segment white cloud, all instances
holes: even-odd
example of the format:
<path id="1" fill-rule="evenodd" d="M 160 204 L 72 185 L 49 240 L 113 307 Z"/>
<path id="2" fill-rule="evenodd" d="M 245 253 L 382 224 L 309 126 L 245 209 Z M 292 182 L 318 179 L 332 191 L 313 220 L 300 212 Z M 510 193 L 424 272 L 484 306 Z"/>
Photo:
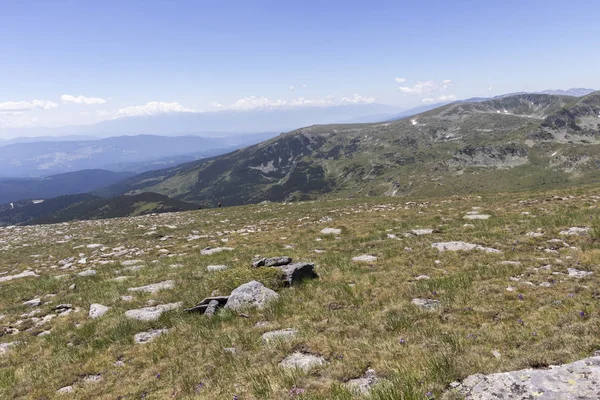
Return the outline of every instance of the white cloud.
<path id="1" fill-rule="evenodd" d="M 100 117 L 105 117 L 109 115 L 110 113 L 106 110 L 99 110 L 95 113 Z"/>
<path id="2" fill-rule="evenodd" d="M 290 91 L 294 91 L 296 89 L 295 86 L 291 85 L 290 84 L 289 89 Z"/>
<path id="3" fill-rule="evenodd" d="M 26 127 L 33 126 L 37 121 L 37 117 L 32 117 L 28 115 L 24 112 L 16 111 L 18 112 L 0 112 L 0 127 L 9 127 L 13 128 L 18 127 Z"/>
<path id="4" fill-rule="evenodd" d="M 375 102 L 377 100 L 373 97 L 368 97 L 362 96 L 358 94 L 353 94 L 352 96 L 348 97 L 344 97 L 341 99 L 341 103 L 344 104 L 370 104 Z"/>
<path id="5" fill-rule="evenodd" d="M 283 107 L 287 105 L 287 101 L 278 99 L 276 100 L 269 100 L 268 98 L 264 97 L 249 96 L 244 98 L 239 99 L 232 104 L 230 108 L 236 110 L 248 110 L 260 108 L 266 108 L 266 109 Z"/>
<path id="6" fill-rule="evenodd" d="M 57 104 L 50 101 L 44 100 L 38 100 L 36 99 L 31 101 L 12 101 L 4 102 L 0 103 L 0 112 L 6 112 L 25 111 L 37 109 L 42 109 L 46 110 L 56 108 L 59 106 Z"/>
<path id="7" fill-rule="evenodd" d="M 301 97 L 292 100 L 288 103 L 291 107 L 314 106 L 326 106 L 334 104 L 334 97 L 330 95 L 322 99 L 314 99 L 316 100 L 305 99 Z"/>
<path id="8" fill-rule="evenodd" d="M 398 83 L 403 83 L 407 81 L 405 80 L 407 79 L 403 78 L 396 77 L 395 80 Z"/>
<path id="9" fill-rule="evenodd" d="M 489 88 L 488 86 L 488 91 L 492 91 L 493 87 L 491 85 Z"/>
<path id="10" fill-rule="evenodd" d="M 445 80 L 440 83 L 433 81 L 418 81 L 415 85 L 411 87 L 407 86 L 401 86 L 398 88 L 401 92 L 411 94 L 424 94 L 443 90 L 448 88 L 448 86 L 453 82 L 450 80 Z"/>
<path id="11" fill-rule="evenodd" d="M 209 105 L 213 108 L 222 108 L 225 106 L 222 104 L 217 102 L 213 102 Z"/>
<path id="12" fill-rule="evenodd" d="M 290 91 L 295 91 L 297 89 L 302 88 L 306 88 L 307 86 L 306 84 L 302 84 L 298 86 L 290 85 L 289 88 Z"/>
<path id="13" fill-rule="evenodd" d="M 77 96 L 73 96 L 68 94 L 61 95 L 61 100 L 65 103 L 70 103 L 90 105 L 103 104 L 107 102 L 105 99 L 93 97 L 86 97 L 81 95 Z"/>
<path id="14" fill-rule="evenodd" d="M 428 103 L 445 102 L 457 100 L 455 95 L 440 95 L 440 96 L 433 98 L 425 98 L 421 100 L 424 103 Z"/>
<path id="15" fill-rule="evenodd" d="M 195 112 L 195 109 L 187 108 L 176 102 L 169 103 L 167 102 L 149 102 L 144 105 L 132 106 L 122 108 L 117 111 L 116 117 L 147 116 L 163 114 L 176 113 Z"/>

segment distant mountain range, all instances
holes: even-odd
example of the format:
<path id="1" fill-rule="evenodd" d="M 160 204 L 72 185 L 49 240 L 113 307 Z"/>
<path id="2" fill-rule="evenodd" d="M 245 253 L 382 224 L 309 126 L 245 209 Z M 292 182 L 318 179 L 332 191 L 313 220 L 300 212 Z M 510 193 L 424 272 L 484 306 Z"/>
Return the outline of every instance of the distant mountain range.
<path id="1" fill-rule="evenodd" d="M 0 177 L 40 177 L 87 169 L 107 169 L 115 171 L 129 171 L 140 172 L 152 169 L 164 168 L 177 162 L 182 162 L 225 153 L 241 147 L 260 142 L 274 136 L 276 133 L 260 133 L 213 138 L 190 136 L 169 137 L 148 135 L 114 137 L 100 140 L 72 141 L 49 141 L 17 143 L 0 146 Z"/>
<path id="2" fill-rule="evenodd" d="M 0 204 L 4 203 L 15 202 L 19 200 L 30 199 L 46 199 L 59 196 L 71 194 L 86 193 L 112 184 L 122 180 L 135 174 L 131 172 L 116 172 L 104 170 L 82 170 L 79 171 L 55 175 L 43 178 L 0 179 Z"/>
<path id="3" fill-rule="evenodd" d="M 387 195 L 441 195 L 561 187 L 600 180 L 600 91 L 582 97 L 541 94 L 520 94 L 467 103 L 457 102 L 407 118 L 375 124 L 319 125 L 300 129 L 241 150 L 163 170 L 148 172 L 125 180 L 97 192 L 105 196 L 154 192 L 178 199 L 210 206 L 218 202 L 228 205 L 255 203 L 265 200 L 278 201 L 316 198 L 332 194 L 336 196 Z"/>

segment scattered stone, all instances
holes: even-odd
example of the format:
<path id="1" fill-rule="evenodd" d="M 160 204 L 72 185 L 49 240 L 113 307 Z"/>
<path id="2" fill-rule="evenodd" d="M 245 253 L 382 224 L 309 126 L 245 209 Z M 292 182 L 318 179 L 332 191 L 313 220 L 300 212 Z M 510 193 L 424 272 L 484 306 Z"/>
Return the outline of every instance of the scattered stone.
<path id="1" fill-rule="evenodd" d="M 362 256 L 357 256 L 352 258 L 352 261 L 357 262 L 373 262 L 377 261 L 378 258 L 376 256 L 370 255 L 360 255 Z"/>
<path id="2" fill-rule="evenodd" d="M 508 260 L 507 261 L 503 261 L 499 263 L 502 265 L 512 265 L 516 266 L 521 265 L 521 262 L 516 261 L 512 261 Z"/>
<path id="3" fill-rule="evenodd" d="M 204 299 L 194 307 L 184 310 L 187 312 L 199 313 L 204 314 L 207 310 L 211 303 L 216 302 L 218 307 L 223 307 L 227 302 L 230 296 L 211 296 L 213 297 L 208 297 Z"/>
<path id="4" fill-rule="evenodd" d="M 69 286 L 70 291 L 71 290 L 75 290 L 76 288 L 76 284 L 73 284 Z"/>
<path id="5" fill-rule="evenodd" d="M 128 267 L 141 264 L 145 264 L 146 263 L 142 260 L 137 259 L 133 260 L 126 260 L 121 262 L 121 266 L 126 267 Z"/>
<path id="6" fill-rule="evenodd" d="M 220 304 L 217 300 L 213 300 L 211 301 L 210 301 L 204 313 L 204 315 L 211 317 L 214 315 L 220 305 Z"/>
<path id="7" fill-rule="evenodd" d="M 30 270 L 26 270 L 18 274 L 0 277 L 0 283 L 10 281 L 16 279 L 27 277 L 38 277 L 39 275 L 34 272 Z"/>
<path id="8" fill-rule="evenodd" d="M 8 350 L 10 348 L 18 344 L 20 342 L 14 341 L 16 342 L 0 343 L 0 355 L 5 354 Z"/>
<path id="9" fill-rule="evenodd" d="M 287 265 L 291 263 L 292 262 L 292 258 L 283 256 L 285 257 L 263 258 L 261 258 L 255 261 L 252 266 L 255 268 L 264 266 L 269 267 L 274 267 Z"/>
<path id="10" fill-rule="evenodd" d="M 256 281 L 252 281 L 238 287 L 232 291 L 224 308 L 232 309 L 238 311 L 251 306 L 259 308 L 263 308 L 268 303 L 279 298 L 279 294 L 272 290 L 266 287 L 261 283 Z"/>
<path id="11" fill-rule="evenodd" d="M 558 233 L 561 235 L 582 236 L 587 235 L 590 231 L 591 229 L 587 227 L 572 227 L 567 230 L 565 230 Z"/>
<path id="12" fill-rule="evenodd" d="M 319 366 L 325 365 L 327 362 L 324 358 L 304 353 L 297 352 L 288 356 L 282 360 L 279 364 L 279 366 L 288 369 L 300 369 L 304 371 L 304 372 L 308 372 L 312 369 Z"/>
<path id="13" fill-rule="evenodd" d="M 589 271 L 584 271 L 573 268 L 567 268 L 568 274 L 568 276 L 578 278 L 583 278 L 589 276 L 593 274 L 593 272 Z"/>
<path id="14" fill-rule="evenodd" d="M 420 275 L 416 277 L 413 280 L 413 281 L 426 280 L 430 279 L 430 276 L 426 275 Z"/>
<path id="15" fill-rule="evenodd" d="M 120 298 L 122 301 L 128 302 L 133 301 L 134 297 L 129 295 L 124 295 L 120 296 Z"/>
<path id="16" fill-rule="evenodd" d="M 340 235 L 342 232 L 342 230 L 337 228 L 325 228 L 321 230 L 320 233 L 324 235 Z"/>
<path id="17" fill-rule="evenodd" d="M 284 275 L 284 282 L 288 285 L 292 285 L 296 283 L 300 282 L 305 279 L 313 279 L 319 277 L 314 271 L 314 264 L 310 263 L 296 263 L 294 264 L 286 265 L 279 267 L 282 271 Z"/>
<path id="18" fill-rule="evenodd" d="M 350 390 L 358 394 L 368 394 L 374 385 L 377 384 L 380 379 L 376 377 L 376 372 L 372 369 L 369 368 L 362 377 L 349 380 L 343 385 Z"/>
<path id="19" fill-rule="evenodd" d="M 441 305 L 439 300 L 431 299 L 424 299 L 416 298 L 411 300 L 411 303 L 425 310 L 433 310 L 438 309 Z"/>
<path id="20" fill-rule="evenodd" d="M 133 292 L 137 292 L 139 291 L 151 293 L 155 293 L 161 290 L 165 290 L 174 288 L 174 281 L 170 280 L 166 280 L 168 281 L 164 281 L 139 287 L 128 288 L 127 290 Z"/>
<path id="21" fill-rule="evenodd" d="M 434 230 L 432 229 L 414 229 L 409 232 L 415 236 L 419 236 L 428 235 L 432 234 Z"/>
<path id="22" fill-rule="evenodd" d="M 437 249 L 442 252 L 445 251 L 465 251 L 478 250 L 490 253 L 501 253 L 501 251 L 496 249 L 485 247 L 479 245 L 458 241 L 451 242 L 445 242 L 433 243 L 432 247 Z"/>
<path id="23" fill-rule="evenodd" d="M 92 276 L 96 275 L 97 272 L 95 270 L 91 269 L 83 271 L 77 274 L 82 277 Z"/>
<path id="24" fill-rule="evenodd" d="M 103 247 L 103 245 L 101 244 L 88 244 L 86 247 L 89 249 L 94 249 Z"/>
<path id="25" fill-rule="evenodd" d="M 56 311 L 60 313 L 62 313 L 68 311 L 72 309 L 72 304 L 59 304 L 53 309 Z"/>
<path id="26" fill-rule="evenodd" d="M 99 304 L 94 303 L 90 305 L 89 316 L 93 319 L 95 319 L 103 316 L 110 308 L 106 306 Z"/>
<path id="27" fill-rule="evenodd" d="M 552 366 L 547 369 L 527 369 L 486 375 L 482 374 L 477 374 L 469 376 L 461 383 L 450 385 L 454 388 L 447 394 L 456 393 L 470 400 L 495 400 L 499 399 L 526 400 L 537 398 L 544 399 L 578 400 L 598 398 L 598 383 L 600 379 L 600 357 L 591 357 L 573 363 L 556 366 Z"/>
<path id="28" fill-rule="evenodd" d="M 168 333 L 168 329 L 162 328 L 164 329 L 152 329 L 148 331 L 144 332 L 141 332 L 135 335 L 134 338 L 135 343 L 140 344 L 151 342 L 159 336 Z"/>
<path id="29" fill-rule="evenodd" d="M 272 331 L 264 333 L 261 337 L 262 337 L 263 342 L 268 343 L 275 340 L 280 340 L 293 338 L 297 334 L 297 330 L 292 328 L 288 328 L 286 329 Z"/>
<path id="30" fill-rule="evenodd" d="M 498 350 L 494 350 L 491 352 L 493 356 L 494 357 L 498 359 L 501 358 L 501 355 L 499 351 Z"/>
<path id="31" fill-rule="evenodd" d="M 225 270 L 229 268 L 228 266 L 224 265 L 210 265 L 206 267 L 209 272 L 213 272 Z"/>
<path id="32" fill-rule="evenodd" d="M 98 382 L 102 380 L 102 375 L 100 374 L 96 374 L 92 375 L 88 375 L 83 378 L 83 382 L 86 383 L 94 383 Z"/>
<path id="33" fill-rule="evenodd" d="M 208 247 L 201 251 L 201 255 L 210 255 L 218 253 L 225 251 L 233 251 L 234 249 L 230 247 L 218 247 L 214 248 Z"/>
<path id="34" fill-rule="evenodd" d="M 155 306 L 151 307 L 145 307 L 138 309 L 129 310 L 124 313 L 127 318 L 143 321 L 153 321 L 158 319 L 164 312 L 174 310 L 182 306 L 180 301 L 176 303 L 169 303 Z"/>
<path id="35" fill-rule="evenodd" d="M 233 354 L 237 353 L 237 349 L 234 347 L 227 347 L 222 349 L 225 350 L 223 351 Z"/>
<path id="36" fill-rule="evenodd" d="M 464 219 L 475 220 L 486 220 L 490 218 L 490 215 L 482 214 L 470 214 L 472 215 L 467 215 L 463 217 Z"/>
<path id="37" fill-rule="evenodd" d="M 544 234 L 540 232 L 529 232 L 525 235 L 527 236 L 534 237 L 540 237 L 544 236 Z"/>
<path id="38" fill-rule="evenodd" d="M 75 389 L 71 386 L 66 386 L 57 390 L 57 393 L 62 394 L 72 393 L 74 390 Z"/>
<path id="39" fill-rule="evenodd" d="M 23 305 L 34 307 L 40 306 L 42 303 L 41 299 L 39 298 L 35 298 L 24 302 Z"/>

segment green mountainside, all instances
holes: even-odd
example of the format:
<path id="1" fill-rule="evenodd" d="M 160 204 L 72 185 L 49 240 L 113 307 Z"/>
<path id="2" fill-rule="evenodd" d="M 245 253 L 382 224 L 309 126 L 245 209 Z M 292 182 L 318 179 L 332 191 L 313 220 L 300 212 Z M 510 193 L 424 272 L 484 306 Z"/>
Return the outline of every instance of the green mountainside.
<path id="1" fill-rule="evenodd" d="M 209 206 L 220 202 L 227 206 L 268 201 L 308 199 L 326 196 L 364 196 L 445 195 L 562 187 L 591 182 L 600 178 L 600 91 L 581 98 L 543 94 L 521 94 L 475 103 L 455 103 L 400 120 L 374 124 L 318 125 L 299 129 L 256 145 L 227 154 L 163 170 L 150 172 L 128 179 L 101 191 L 101 195 L 133 194 L 149 191 Z"/>

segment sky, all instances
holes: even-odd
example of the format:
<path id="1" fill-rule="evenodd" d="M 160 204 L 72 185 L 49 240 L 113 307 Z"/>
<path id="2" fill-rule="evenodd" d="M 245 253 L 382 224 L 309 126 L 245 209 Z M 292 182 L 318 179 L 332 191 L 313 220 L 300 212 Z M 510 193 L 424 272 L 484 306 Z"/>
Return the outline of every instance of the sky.
<path id="1" fill-rule="evenodd" d="M 430 103 L 480 96 L 485 97 L 512 92 L 579 87 L 600 89 L 600 2 L 596 0 L 458 1 L 312 1 L 235 1 L 190 1 L 126 0 L 114 1 L 0 0 L 0 127 L 53 126 L 88 124 L 117 117 L 166 113 L 376 103 L 408 108 Z"/>

